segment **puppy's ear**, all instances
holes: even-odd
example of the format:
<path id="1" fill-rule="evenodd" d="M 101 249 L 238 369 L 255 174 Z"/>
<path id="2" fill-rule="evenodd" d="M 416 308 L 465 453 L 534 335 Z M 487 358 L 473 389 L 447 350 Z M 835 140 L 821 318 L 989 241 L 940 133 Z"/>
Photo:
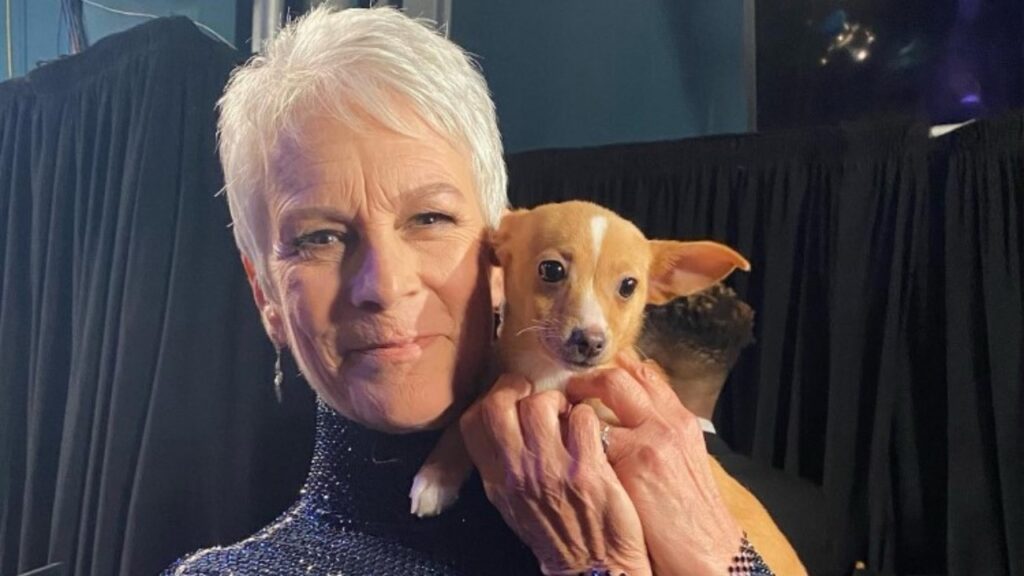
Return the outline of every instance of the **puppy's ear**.
<path id="1" fill-rule="evenodd" d="M 498 266 L 507 267 L 512 255 L 511 242 L 518 222 L 521 226 L 522 222 L 529 210 L 519 209 L 504 215 L 498 228 L 491 232 L 489 239 L 492 252 L 493 263 Z"/>
<path id="2" fill-rule="evenodd" d="M 661 305 L 675 298 L 699 292 L 726 278 L 737 268 L 747 271 L 751 270 L 749 262 L 739 253 L 725 245 L 709 241 L 682 242 L 651 240 L 649 244 L 652 255 L 649 277 L 647 299 L 648 304 Z"/>

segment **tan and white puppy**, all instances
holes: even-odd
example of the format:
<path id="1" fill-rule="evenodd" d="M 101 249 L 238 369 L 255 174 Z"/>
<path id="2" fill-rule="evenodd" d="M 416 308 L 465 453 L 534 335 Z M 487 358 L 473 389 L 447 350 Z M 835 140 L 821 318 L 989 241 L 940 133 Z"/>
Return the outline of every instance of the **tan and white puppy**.
<path id="1" fill-rule="evenodd" d="M 657 304 L 704 289 L 739 268 L 750 269 L 746 260 L 732 249 L 713 242 L 683 242 L 648 240 L 636 226 L 609 210 L 592 203 L 574 201 L 515 211 L 505 216 L 491 240 L 496 260 L 503 270 L 505 298 L 498 347 L 500 371 L 522 375 L 534 384 L 534 391 L 561 389 L 572 374 L 609 365 L 620 351 L 631 351 L 642 327 L 645 303 Z M 432 517 L 456 500 L 459 489 L 472 467 L 456 426 L 450 427 L 417 475 L 410 493 L 412 514 Z M 615 416 L 605 409 L 598 414 L 612 422 Z"/>
<path id="2" fill-rule="evenodd" d="M 708 241 L 691 242 L 648 240 L 635 225 L 607 209 L 589 202 L 571 201 L 512 212 L 505 217 L 492 239 L 495 256 L 503 271 L 505 300 L 497 349 L 501 372 L 520 374 L 533 383 L 535 392 L 563 388 L 571 375 L 611 365 L 619 353 L 635 354 L 634 345 L 642 329 L 645 304 L 663 304 L 677 297 L 699 292 L 724 279 L 736 269 L 749 270 L 749 262 L 728 246 Z M 472 467 L 456 426 L 450 427 L 415 478 L 411 494 L 413 514 L 424 516 L 436 515 L 455 500 L 459 489 Z M 773 566 L 793 564 L 781 558 L 797 558 L 763 508 L 749 493 L 712 461 L 712 468 L 725 502 L 749 535 L 756 546 L 772 548 L 765 557 Z M 614 423 L 614 413 L 597 406 L 601 418 Z M 783 541 L 784 554 L 775 554 L 773 539 Z M 745 524 L 758 524 L 753 531 Z"/>
<path id="3" fill-rule="evenodd" d="M 618 353 L 631 352 L 642 328 L 645 304 L 659 304 L 703 290 L 738 269 L 749 270 L 749 264 L 741 255 L 724 245 L 707 241 L 689 242 L 648 240 L 636 226 L 609 210 L 592 203 L 573 201 L 513 212 L 506 216 L 493 239 L 494 250 L 504 273 L 505 304 L 498 350 L 503 371 L 521 374 L 533 383 L 535 391 L 561 389 L 572 374 L 609 365 Z"/>

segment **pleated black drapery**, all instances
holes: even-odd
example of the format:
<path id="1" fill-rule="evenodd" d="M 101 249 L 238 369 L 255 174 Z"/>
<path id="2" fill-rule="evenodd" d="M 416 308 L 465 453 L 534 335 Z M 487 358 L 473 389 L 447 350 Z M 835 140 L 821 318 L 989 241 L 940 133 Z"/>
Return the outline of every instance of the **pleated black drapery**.
<path id="1" fill-rule="evenodd" d="M 1024 407 L 1022 241 L 1024 221 L 1024 115 L 1018 113 L 968 126 L 940 140 L 930 140 L 924 124 L 894 124 L 600 148 L 526 153 L 509 158 L 510 193 L 517 206 L 580 197 L 602 203 L 637 221 L 654 238 L 712 238 L 733 245 L 752 260 L 753 270 L 729 280 L 757 311 L 756 346 L 742 356 L 717 410 L 724 437 L 755 458 L 821 483 L 840 513 L 851 518 L 850 544 L 871 569 L 899 574 L 1024 574 Z"/>
<path id="2" fill-rule="evenodd" d="M 943 221 L 945 236 L 946 391 L 949 409 L 947 468 L 948 472 L 947 545 L 950 572 L 960 574 L 1024 573 L 1024 284 L 1024 115 L 1017 115 L 1000 124 L 981 124 L 950 141 L 938 163 L 943 179 L 933 191 L 944 202 Z"/>
<path id="3" fill-rule="evenodd" d="M 822 484 L 837 506 L 854 520 L 849 541 L 873 569 L 897 573 L 1024 574 L 1024 453 L 1022 231 L 1024 216 L 1024 114 L 975 123 L 935 142 L 920 124 L 892 124 L 524 154 L 509 157 L 512 201 L 518 205 L 587 197 L 620 211 L 657 237 L 719 239 L 748 255 L 754 270 L 730 280 L 757 309 L 757 345 L 744 355 L 721 402 L 718 418 L 723 433 L 739 450 Z M 273 401 L 271 355 L 233 246 L 214 148 L 214 104 L 238 55 L 200 34 L 186 19 L 149 22 L 0 88 L 0 573 L 11 575 L 59 561 L 68 575 L 153 574 L 190 549 L 237 540 L 268 521 L 293 499 L 308 465 L 313 417 L 311 395 L 288 365 L 284 405 Z"/>
<path id="4" fill-rule="evenodd" d="M 259 527 L 286 506 L 300 483 L 311 448 L 311 422 L 273 404 L 271 350 L 261 330 L 230 233 L 225 201 L 214 196 L 223 183 L 215 153 L 214 104 L 238 56 L 203 35 L 186 19 L 156 21 L 100 42 L 85 53 L 45 66 L 22 79 L 0 85 L 0 483 L 0 574 L 11 575 L 60 561 L 66 575 L 153 575 L 188 549 L 237 538 Z"/>

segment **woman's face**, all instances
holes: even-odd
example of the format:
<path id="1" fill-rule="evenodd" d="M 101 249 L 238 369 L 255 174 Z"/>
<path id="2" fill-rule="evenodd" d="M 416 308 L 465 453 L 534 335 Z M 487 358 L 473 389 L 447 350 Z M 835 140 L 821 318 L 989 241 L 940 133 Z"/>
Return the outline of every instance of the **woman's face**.
<path id="1" fill-rule="evenodd" d="M 268 267 L 280 297 L 261 306 L 270 329 L 281 332 L 308 381 L 322 399 L 344 416 L 379 430 L 398 432 L 444 426 L 475 396 L 490 344 L 491 320 L 488 255 L 485 249 L 485 221 L 466 152 L 452 146 L 410 113 L 406 118 L 420 128 L 417 137 L 404 136 L 381 127 L 355 130 L 330 119 L 315 118 L 274 152 L 271 170 L 280 190 L 268 200 L 273 248 Z"/>

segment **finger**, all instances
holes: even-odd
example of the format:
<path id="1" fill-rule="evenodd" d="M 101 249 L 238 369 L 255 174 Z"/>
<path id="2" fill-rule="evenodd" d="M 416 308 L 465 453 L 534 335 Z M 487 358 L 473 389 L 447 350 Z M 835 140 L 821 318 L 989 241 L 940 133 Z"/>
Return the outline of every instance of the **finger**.
<path id="1" fill-rule="evenodd" d="M 564 448 L 561 438 L 561 425 L 560 416 L 568 410 L 569 406 L 568 400 L 562 392 L 553 390 L 530 395 L 519 401 L 519 421 L 525 444 L 526 449 L 542 458 L 546 458 L 553 462 L 560 456 L 564 454 Z"/>
<path id="2" fill-rule="evenodd" d="M 697 418 L 682 402 L 676 392 L 672 387 L 663 369 L 653 360 L 641 360 L 633 354 L 623 353 L 616 357 L 616 363 L 630 374 L 647 392 L 657 410 L 671 421 L 682 423 L 691 422 L 696 423 Z"/>
<path id="3" fill-rule="evenodd" d="M 520 377 L 511 375 L 502 375 L 485 397 L 476 403 L 461 419 L 460 424 L 467 449 L 483 477 L 487 479 L 499 479 L 504 477 L 506 471 L 518 471 L 523 449 L 523 440 L 518 418 L 517 402 L 530 393 L 532 387 L 528 381 Z"/>
<path id="4" fill-rule="evenodd" d="M 650 397 L 634 377 L 624 370 L 617 368 L 613 368 L 571 378 L 566 386 L 566 394 L 570 401 L 578 402 L 588 398 L 598 398 L 612 411 L 623 426 L 633 428 L 643 423 L 654 411 Z"/>
<path id="5" fill-rule="evenodd" d="M 580 404 L 573 407 L 568 418 L 567 447 L 569 454 L 578 462 L 596 462 L 605 458 L 604 451 L 600 436 L 602 424 L 592 407 L 584 404 Z"/>
<path id="6" fill-rule="evenodd" d="M 635 354 L 623 353 L 616 356 L 616 363 L 630 374 L 645 390 L 658 407 L 663 402 L 679 403 L 678 398 L 672 388 L 662 368 L 652 360 L 640 360 Z"/>
<path id="7" fill-rule="evenodd" d="M 596 411 L 590 405 L 580 404 L 574 406 L 570 415 L 568 439 L 567 445 L 570 455 L 579 461 L 606 462 L 613 467 L 628 451 L 629 441 L 628 437 L 629 431 L 609 424 L 597 415 Z"/>
<path id="8" fill-rule="evenodd" d="M 567 449 L 574 462 L 572 480 L 575 489 L 569 492 L 570 498 L 574 498 L 578 504 L 575 508 L 581 512 L 580 524 L 581 530 L 587 542 L 591 543 L 593 555 L 597 558 L 605 558 L 608 544 L 605 540 L 603 519 L 608 510 L 598 510 L 587 504 L 588 498 L 593 496 L 594 487 L 598 485 L 599 478 L 614 477 L 614 472 L 607 474 L 602 473 L 602 467 L 608 466 L 600 438 L 600 428 L 602 424 L 592 407 L 587 405 L 577 405 L 572 407 L 567 419 Z"/>

